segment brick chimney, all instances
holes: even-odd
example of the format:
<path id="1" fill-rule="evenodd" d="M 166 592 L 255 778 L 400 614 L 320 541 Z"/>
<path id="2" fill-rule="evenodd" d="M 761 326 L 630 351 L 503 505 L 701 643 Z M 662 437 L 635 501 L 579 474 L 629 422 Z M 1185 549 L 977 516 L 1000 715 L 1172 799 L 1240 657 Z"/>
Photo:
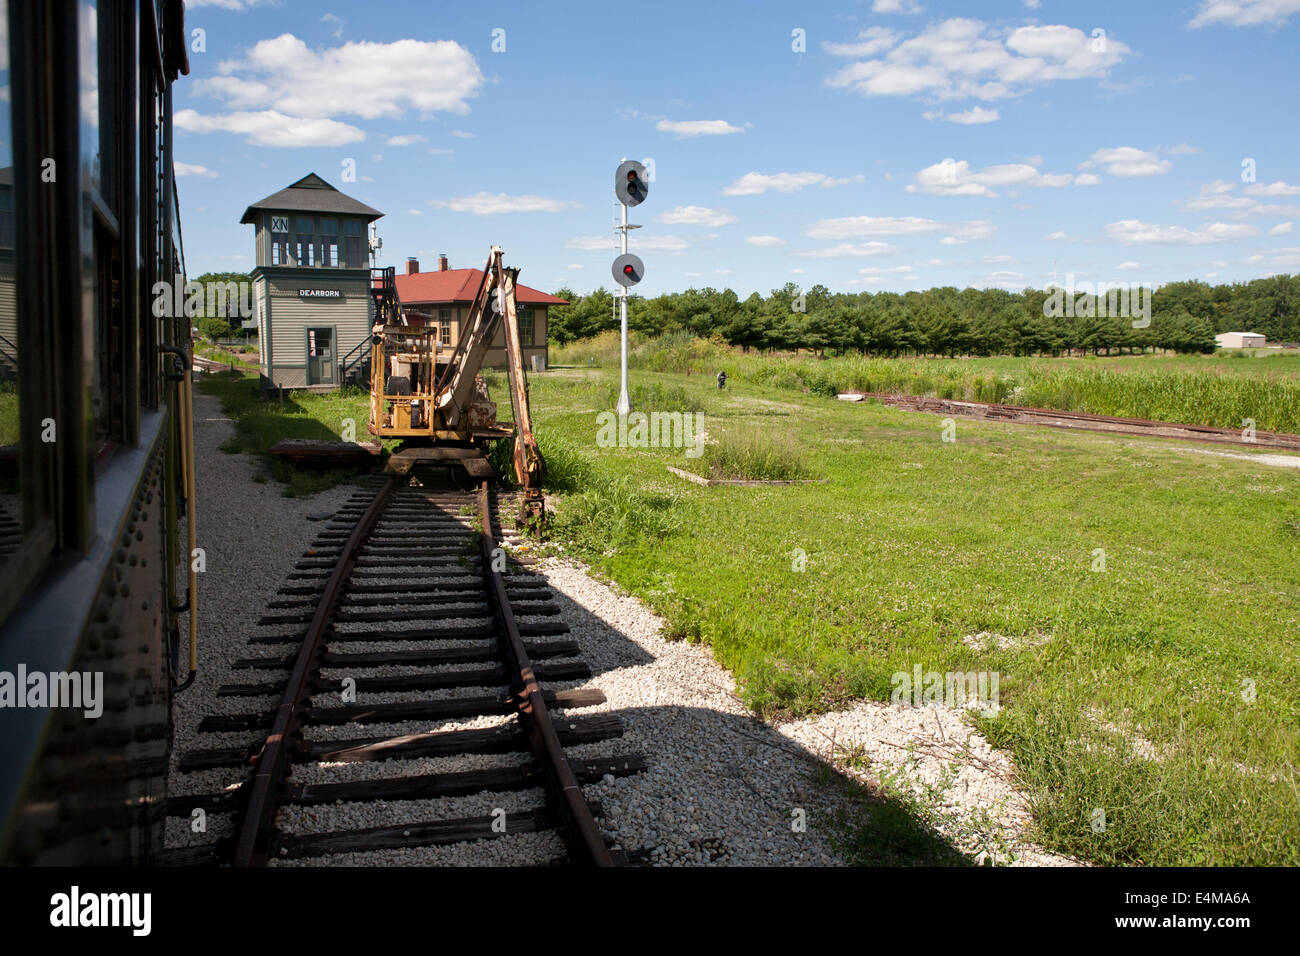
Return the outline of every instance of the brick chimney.
<path id="1" fill-rule="evenodd" d="M 408 257 L 406 264 L 406 275 L 414 274 L 419 272 L 419 260 L 415 257 Z"/>
<path id="2" fill-rule="evenodd" d="M 443 253 L 440 253 L 438 259 L 438 271 L 448 271 L 449 267 L 447 254 Z"/>

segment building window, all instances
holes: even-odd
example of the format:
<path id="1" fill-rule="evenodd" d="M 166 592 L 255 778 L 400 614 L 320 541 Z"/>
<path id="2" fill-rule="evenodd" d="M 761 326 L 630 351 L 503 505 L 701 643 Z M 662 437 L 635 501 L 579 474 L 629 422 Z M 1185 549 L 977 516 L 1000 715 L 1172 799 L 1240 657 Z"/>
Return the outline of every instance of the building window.
<path id="1" fill-rule="evenodd" d="M 344 261 L 340 264 L 351 268 L 359 268 L 365 265 L 361 250 L 362 223 L 358 220 L 349 220 L 343 221 L 344 233 Z"/>
<path id="2" fill-rule="evenodd" d="M 321 243 L 321 253 L 320 264 L 324 267 L 335 267 L 339 265 L 339 246 L 338 223 L 337 219 L 322 218 L 320 223 Z"/>
<path id="3" fill-rule="evenodd" d="M 438 327 L 439 345 L 444 346 L 451 346 L 451 310 L 448 308 L 440 308 L 438 315 Z"/>
<path id="4" fill-rule="evenodd" d="M 271 265 L 289 265 L 289 217 L 272 215 L 270 219 L 271 245 Z"/>
<path id="5" fill-rule="evenodd" d="M 534 343 L 534 320 L 532 307 L 527 306 L 519 306 L 517 312 L 520 342 L 522 347 L 531 347 Z"/>
<path id="6" fill-rule="evenodd" d="M 295 217 L 295 225 L 297 233 L 295 258 L 297 266 L 315 266 L 314 229 L 314 220 L 310 217 Z"/>

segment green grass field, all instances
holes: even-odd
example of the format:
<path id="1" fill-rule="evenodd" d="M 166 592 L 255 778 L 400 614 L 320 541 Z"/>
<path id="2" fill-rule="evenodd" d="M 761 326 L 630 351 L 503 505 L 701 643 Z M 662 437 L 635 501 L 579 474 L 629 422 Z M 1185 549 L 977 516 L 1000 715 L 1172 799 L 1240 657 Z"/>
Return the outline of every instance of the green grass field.
<path id="1" fill-rule="evenodd" d="M 720 394 L 708 376 L 635 371 L 632 401 L 641 411 L 698 411 L 717 456 L 741 472 L 774 460 L 827 483 L 789 486 L 703 488 L 669 475 L 667 464 L 701 472 L 701 461 L 677 449 L 600 447 L 596 415 L 610 407 L 616 371 L 564 368 L 531 377 L 531 402 L 558 510 L 550 532 L 595 569 L 662 612 L 674 637 L 703 641 L 734 674 L 746 703 L 769 717 L 839 708 L 858 698 L 888 700 L 897 671 L 997 671 L 1002 712 L 994 718 L 971 717 L 995 743 L 1013 752 L 1035 812 L 1037 841 L 1099 863 L 1152 864 L 1300 864 L 1300 815 L 1295 764 L 1300 739 L 1300 471 L 1204 454 L 1180 443 L 959 420 L 953 442 L 942 441 L 942 419 L 875 404 L 854 404 L 736 379 Z M 336 437 L 343 418 L 365 423 L 366 396 L 358 392 L 296 396 L 285 406 L 259 400 L 249 378 L 226 374 L 207 383 L 238 421 L 232 449 L 263 451 L 278 437 Z M 283 471 L 289 493 L 308 493 L 339 478 Z M 962 639 L 983 632 L 1001 636 L 977 651 Z M 865 845 L 886 837 L 874 831 L 859 836 Z"/>
<path id="2" fill-rule="evenodd" d="M 594 413 L 605 406 L 612 372 L 560 369 L 532 379 L 532 403 L 554 480 L 567 490 L 554 526 L 595 568 L 663 612 L 677 636 L 704 641 L 735 675 L 747 703 L 766 715 L 815 713 L 862 697 L 888 700 L 895 672 L 988 670 L 1000 673 L 1001 715 L 979 722 L 996 743 L 1012 749 L 1035 807 L 1039 840 L 1049 847 L 1108 864 L 1300 863 L 1295 757 L 1300 751 L 1300 507 L 1300 472 L 1186 452 L 1182 445 L 1001 424 L 958 421 L 955 443 L 941 441 L 941 419 L 877 405 L 852 405 L 742 384 L 722 393 L 701 377 L 636 373 L 641 385 L 685 390 L 701 408 L 711 438 L 762 429 L 780 443 L 798 440 L 809 470 L 828 484 L 762 488 L 698 487 L 669 476 L 665 466 L 692 467 L 681 450 L 598 448 Z M 976 652 L 961 639 L 984 631 L 1003 636 L 1010 647 Z M 1105 813 L 1105 832 L 1092 832 L 1094 811 Z"/>

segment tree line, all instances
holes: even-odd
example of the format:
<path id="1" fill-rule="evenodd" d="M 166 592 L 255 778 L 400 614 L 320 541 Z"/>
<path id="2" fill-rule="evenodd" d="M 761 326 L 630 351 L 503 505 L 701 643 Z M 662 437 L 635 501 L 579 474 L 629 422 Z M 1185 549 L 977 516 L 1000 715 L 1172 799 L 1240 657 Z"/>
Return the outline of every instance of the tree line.
<path id="1" fill-rule="evenodd" d="M 1010 290 L 940 287 L 924 291 L 836 293 L 819 284 L 803 292 L 791 282 L 765 297 L 756 292 L 742 301 L 732 289 L 694 289 L 647 298 L 632 296 L 629 302 L 629 328 L 651 335 L 682 332 L 706 338 L 716 336 L 744 350 L 810 350 L 820 354 L 853 352 L 882 355 L 1033 355 L 1098 354 L 1159 349 L 1181 352 L 1213 352 L 1218 331 L 1249 331 L 1264 334 L 1269 342 L 1300 343 L 1300 276 L 1280 275 L 1240 283 L 1212 285 L 1192 280 L 1161 285 L 1149 300 L 1149 323 L 1135 311 L 1118 316 L 1106 296 L 1077 295 L 1073 309 L 1052 308 L 1053 290 Z M 549 309 L 549 339 L 562 344 L 618 327 L 612 294 L 603 287 L 583 297 L 564 287 L 554 293 L 571 304 Z"/>

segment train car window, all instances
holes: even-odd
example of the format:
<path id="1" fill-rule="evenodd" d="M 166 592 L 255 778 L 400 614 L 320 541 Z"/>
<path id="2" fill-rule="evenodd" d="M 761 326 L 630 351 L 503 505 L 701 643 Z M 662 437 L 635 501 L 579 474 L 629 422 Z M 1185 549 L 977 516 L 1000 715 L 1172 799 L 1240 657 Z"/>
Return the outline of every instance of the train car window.
<path id="1" fill-rule="evenodd" d="M 19 481 L 19 449 L 21 434 L 18 383 L 20 361 L 17 290 L 15 266 L 14 181 L 10 88 L 8 68 L 8 19 L 7 0 L 0 0 L 0 26 L 5 30 L 2 38 L 4 59 L 0 71 L 0 572 L 19 548 L 23 532 L 23 509 Z"/>
<path id="2" fill-rule="evenodd" d="M 126 438 L 125 403 L 127 392 L 125 379 L 126 313 L 123 297 L 123 250 L 121 242 L 118 132 L 124 118 L 124 94 L 115 78 L 120 61 L 120 20 L 116 0 L 81 0 L 79 7 L 79 117 L 81 148 L 82 183 L 85 202 L 83 221 L 83 252 L 90 256 L 83 270 L 90 301 L 89 331 L 93 338 L 92 401 L 96 455 L 100 454 Z"/>

